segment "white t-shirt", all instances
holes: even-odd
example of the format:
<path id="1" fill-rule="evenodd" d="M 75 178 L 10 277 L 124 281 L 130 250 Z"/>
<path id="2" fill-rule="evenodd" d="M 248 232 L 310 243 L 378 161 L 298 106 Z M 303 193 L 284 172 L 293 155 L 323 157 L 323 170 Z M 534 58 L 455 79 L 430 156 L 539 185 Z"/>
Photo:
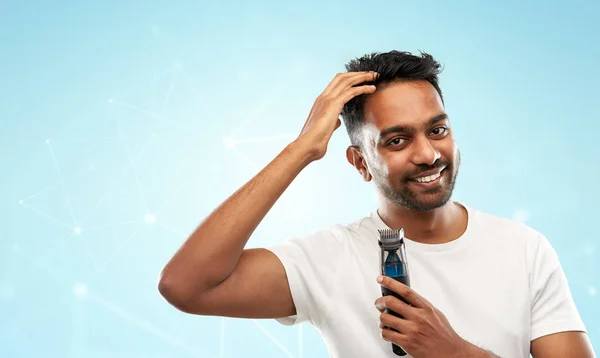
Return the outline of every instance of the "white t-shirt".
<path id="1" fill-rule="evenodd" d="M 585 331 L 585 327 L 573 301 L 567 281 L 555 251 L 543 235 L 521 223 L 483 213 L 462 205 L 468 210 L 468 223 L 466 231 L 460 238 L 448 243 L 431 245 L 419 243 L 406 239 L 405 243 L 411 287 L 445 314 L 453 328 L 463 339 L 503 357 L 529 357 L 530 342 L 539 337 L 561 331 Z M 379 271 L 378 229 L 389 229 L 376 212 L 349 225 L 336 225 L 307 237 L 288 239 L 284 244 L 269 248 L 281 261 L 286 271 L 297 315 L 278 319 L 280 323 L 287 325 L 309 322 L 320 332 L 333 358 L 395 357 L 390 343 L 382 340 L 379 325 L 379 313 L 374 305 L 376 299 L 381 296 L 381 287 L 376 281 Z"/>

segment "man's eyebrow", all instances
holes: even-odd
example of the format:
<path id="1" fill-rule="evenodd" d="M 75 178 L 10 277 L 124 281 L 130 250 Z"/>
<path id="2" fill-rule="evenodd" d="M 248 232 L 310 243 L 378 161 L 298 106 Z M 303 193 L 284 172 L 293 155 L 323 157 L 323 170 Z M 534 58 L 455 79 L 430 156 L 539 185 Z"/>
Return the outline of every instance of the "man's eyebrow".
<path id="1" fill-rule="evenodd" d="M 430 119 L 428 123 L 428 126 L 431 126 L 437 123 L 438 122 L 443 121 L 448 119 L 448 115 L 446 113 L 442 113 Z"/>
<path id="2" fill-rule="evenodd" d="M 414 130 L 410 127 L 405 126 L 401 125 L 396 125 L 383 130 L 379 133 L 379 138 L 383 138 L 390 134 L 395 133 L 409 133 L 413 131 Z"/>
<path id="3" fill-rule="evenodd" d="M 410 133 L 414 132 L 414 128 L 406 126 L 400 125 L 396 125 L 382 130 L 379 134 L 379 138 L 383 138 L 388 135 L 394 133 Z M 444 113 L 432 117 L 427 123 L 427 126 L 431 126 L 437 123 L 448 119 L 448 115 Z"/>

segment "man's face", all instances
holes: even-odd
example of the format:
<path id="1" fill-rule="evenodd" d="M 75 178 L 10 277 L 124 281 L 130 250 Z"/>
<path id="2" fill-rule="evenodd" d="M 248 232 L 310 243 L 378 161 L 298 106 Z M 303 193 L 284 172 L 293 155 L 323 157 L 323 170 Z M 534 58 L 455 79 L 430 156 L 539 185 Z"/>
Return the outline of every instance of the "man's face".
<path id="1" fill-rule="evenodd" d="M 412 82 L 394 83 L 379 89 L 366 100 L 364 109 L 365 121 L 362 146 L 369 169 L 375 183 L 383 196 L 396 204 L 412 210 L 427 211 L 441 207 L 450 200 L 455 183 L 460 163 L 460 154 L 453 139 L 448 118 L 445 113 L 441 99 L 434 87 L 428 81 L 410 81 Z"/>

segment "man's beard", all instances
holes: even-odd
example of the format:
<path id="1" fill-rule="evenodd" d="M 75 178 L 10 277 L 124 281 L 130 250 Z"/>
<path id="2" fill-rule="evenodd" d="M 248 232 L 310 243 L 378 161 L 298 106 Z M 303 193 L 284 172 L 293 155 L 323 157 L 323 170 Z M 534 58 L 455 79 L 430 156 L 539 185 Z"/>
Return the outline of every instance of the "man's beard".
<path id="1" fill-rule="evenodd" d="M 433 165 L 429 166 L 422 166 L 416 171 L 408 174 L 401 178 L 391 178 L 386 181 L 382 176 L 375 174 L 374 180 L 381 193 L 384 197 L 397 205 L 411 210 L 424 212 L 433 210 L 443 206 L 451 199 L 458 174 L 458 170 L 460 165 L 460 153 L 457 149 L 457 160 L 453 163 L 449 161 L 437 162 Z M 443 167 L 442 178 L 445 182 L 441 188 L 433 188 L 429 191 L 417 192 L 410 188 L 409 178 L 417 177 L 421 173 Z"/>

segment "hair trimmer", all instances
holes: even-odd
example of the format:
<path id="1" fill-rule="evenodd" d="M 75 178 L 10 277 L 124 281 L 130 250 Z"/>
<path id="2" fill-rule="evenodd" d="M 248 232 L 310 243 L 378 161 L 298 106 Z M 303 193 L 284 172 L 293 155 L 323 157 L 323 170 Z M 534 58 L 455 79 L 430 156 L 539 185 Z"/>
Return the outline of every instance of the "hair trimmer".
<path id="1" fill-rule="evenodd" d="M 380 266 L 381 274 L 392 278 L 410 287 L 410 283 L 404 243 L 404 229 L 397 230 L 385 229 L 379 230 L 379 245 L 381 249 L 380 262 Z M 391 295 L 401 300 L 406 303 L 409 303 L 394 292 L 382 286 L 382 292 L 383 296 Z M 403 356 L 407 354 L 400 346 L 392 344 L 392 350 L 396 355 Z M 384 312 L 394 316 L 402 318 L 399 314 L 386 308 Z"/>

